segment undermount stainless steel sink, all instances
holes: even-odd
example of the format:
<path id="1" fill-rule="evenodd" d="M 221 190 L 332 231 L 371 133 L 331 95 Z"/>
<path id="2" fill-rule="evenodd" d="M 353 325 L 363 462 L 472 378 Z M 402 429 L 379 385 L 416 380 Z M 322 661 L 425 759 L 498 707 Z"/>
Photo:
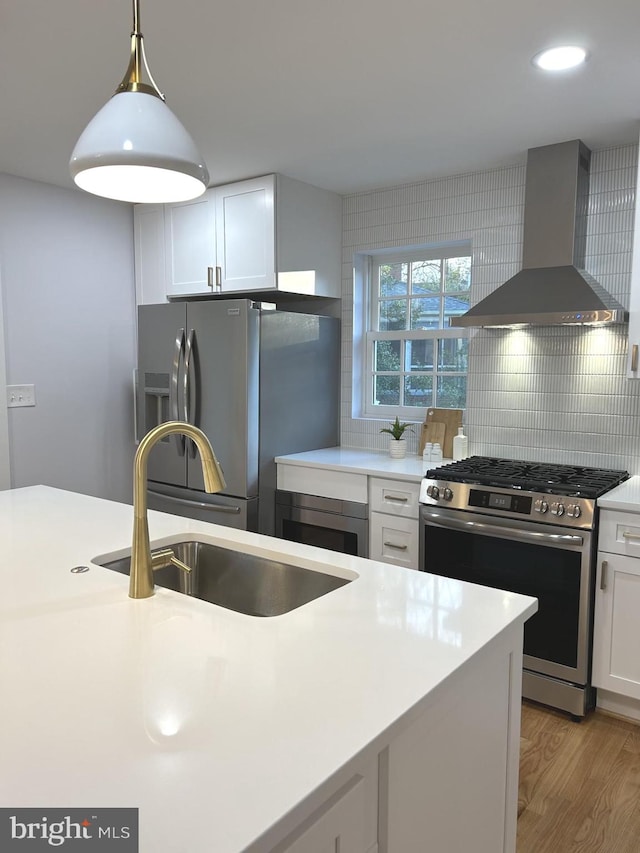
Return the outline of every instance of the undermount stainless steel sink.
<path id="1" fill-rule="evenodd" d="M 349 579 L 319 572 L 198 541 L 184 541 L 169 546 L 177 558 L 190 567 L 192 572 L 187 573 L 172 564 L 154 571 L 154 580 L 157 585 L 187 594 L 244 614 L 256 616 L 276 616 L 290 611 L 348 583 Z M 130 555 L 119 559 L 106 562 L 95 560 L 99 565 L 128 575 L 130 571 Z"/>

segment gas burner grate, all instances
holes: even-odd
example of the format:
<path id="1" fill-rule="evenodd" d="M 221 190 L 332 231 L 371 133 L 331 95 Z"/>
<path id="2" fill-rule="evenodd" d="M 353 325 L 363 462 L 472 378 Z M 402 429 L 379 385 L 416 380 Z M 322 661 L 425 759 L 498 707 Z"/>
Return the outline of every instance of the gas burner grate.
<path id="1" fill-rule="evenodd" d="M 476 456 L 429 470 L 426 476 L 431 479 L 515 489 L 575 497 L 596 498 L 628 478 L 629 474 L 625 471 L 558 464 L 541 463 Z"/>

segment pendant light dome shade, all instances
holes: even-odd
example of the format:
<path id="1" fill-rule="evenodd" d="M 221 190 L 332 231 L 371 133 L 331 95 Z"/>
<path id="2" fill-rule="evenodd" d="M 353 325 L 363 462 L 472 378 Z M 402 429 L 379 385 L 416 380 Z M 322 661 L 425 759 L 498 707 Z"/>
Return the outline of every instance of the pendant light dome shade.
<path id="1" fill-rule="evenodd" d="M 74 148 L 70 162 L 70 172 L 76 184 L 83 190 L 104 197 L 132 202 L 163 203 L 187 200 L 201 195 L 208 185 L 209 173 L 191 137 L 163 100 L 155 95 L 140 91 L 123 91 L 115 94 L 87 125 Z"/>
<path id="2" fill-rule="evenodd" d="M 136 203 L 168 203 L 188 200 L 203 195 L 209 181 L 208 171 L 190 135 L 168 107 L 148 68 L 140 25 L 139 0 L 133 0 L 133 25 L 129 65 L 122 81 L 113 96 L 88 124 L 75 146 L 70 161 L 70 174 L 81 189 L 99 196 Z"/>

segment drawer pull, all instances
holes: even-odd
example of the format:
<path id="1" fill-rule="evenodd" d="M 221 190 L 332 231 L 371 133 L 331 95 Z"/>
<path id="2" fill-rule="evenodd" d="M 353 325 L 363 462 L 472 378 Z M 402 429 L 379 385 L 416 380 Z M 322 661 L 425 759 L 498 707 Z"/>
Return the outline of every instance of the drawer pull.
<path id="1" fill-rule="evenodd" d="M 623 531 L 622 535 L 623 539 L 633 540 L 640 541 L 640 534 L 634 533 L 627 531 Z"/>
<path id="2" fill-rule="evenodd" d="M 638 344 L 632 344 L 631 367 L 631 371 L 636 372 L 638 368 Z"/>
<path id="3" fill-rule="evenodd" d="M 407 497 L 400 497 L 389 495 L 385 495 L 384 499 L 385 501 L 389 501 L 401 503 L 405 503 L 408 502 L 409 498 Z"/>
<path id="4" fill-rule="evenodd" d="M 383 545 L 386 547 L 392 548 L 401 551 L 405 551 L 409 548 L 408 547 L 405 543 L 405 545 L 398 545 L 391 542 L 385 541 L 384 540 Z"/>
<path id="5" fill-rule="evenodd" d="M 600 588 L 602 590 L 606 590 L 607 584 L 607 579 L 608 561 L 602 561 L 601 571 Z"/>

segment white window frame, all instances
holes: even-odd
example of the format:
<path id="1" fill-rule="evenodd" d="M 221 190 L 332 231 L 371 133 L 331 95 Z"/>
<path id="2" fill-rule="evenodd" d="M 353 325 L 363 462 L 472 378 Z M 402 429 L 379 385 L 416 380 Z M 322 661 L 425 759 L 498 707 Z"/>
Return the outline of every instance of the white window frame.
<path id="1" fill-rule="evenodd" d="M 366 257 L 366 265 L 363 271 L 366 275 L 365 298 L 365 320 L 361 391 L 361 416 L 374 419 L 392 419 L 397 416 L 404 421 L 424 421 L 425 412 L 431 405 L 423 407 L 411 406 L 393 406 L 373 405 L 374 360 L 374 343 L 380 340 L 433 340 L 436 353 L 441 339 L 454 338 L 469 338 L 469 330 L 461 328 L 441 328 L 425 330 L 408 330 L 374 331 L 374 327 L 377 323 L 378 300 L 376 271 L 381 264 L 407 262 L 415 260 L 445 259 L 452 257 L 472 256 L 470 242 L 416 248 L 387 250 L 369 253 Z M 434 358 L 434 367 L 433 372 L 435 393 L 439 373 L 437 366 L 437 358 Z M 445 375 L 469 375 L 466 371 L 454 373 L 447 371 Z M 437 396 L 434 405 L 438 405 Z"/>

